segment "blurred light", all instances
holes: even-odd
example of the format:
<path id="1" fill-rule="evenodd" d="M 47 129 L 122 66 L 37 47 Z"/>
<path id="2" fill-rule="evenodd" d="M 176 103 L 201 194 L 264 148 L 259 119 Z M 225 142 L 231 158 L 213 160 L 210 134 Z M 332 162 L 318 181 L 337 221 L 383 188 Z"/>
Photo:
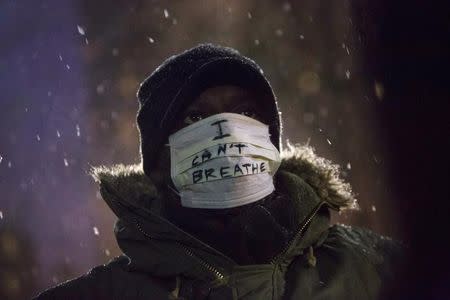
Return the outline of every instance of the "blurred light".
<path id="1" fill-rule="evenodd" d="M 6 273 L 3 279 L 2 286 L 3 284 L 3 289 L 6 293 L 11 299 L 17 297 L 17 296 L 20 291 L 20 281 L 17 275 L 13 273 Z"/>
<path id="2" fill-rule="evenodd" d="M 315 119 L 315 115 L 312 113 L 308 112 L 303 114 L 303 120 L 305 124 L 311 124 L 313 123 Z"/>
<path id="3" fill-rule="evenodd" d="M 134 75 L 128 74 L 129 75 L 124 75 L 119 81 L 118 88 L 119 86 L 119 91 L 121 96 L 126 99 L 130 99 L 131 98 L 134 102 L 134 96 L 137 88 L 139 84 L 139 82 Z"/>
<path id="4" fill-rule="evenodd" d="M 314 72 L 308 71 L 304 71 L 306 72 L 302 72 L 298 81 L 298 86 L 303 93 L 307 95 L 312 95 L 318 93 L 320 90 L 320 79 L 318 74 Z"/>
<path id="5" fill-rule="evenodd" d="M 1 255 L 6 258 L 6 261 L 16 261 L 16 258 L 20 257 L 19 256 L 19 247 L 18 242 L 16 238 L 12 233 L 8 232 L 4 232 L 2 236 L 0 238 L 0 247 L 1 245 L 0 251 Z"/>
<path id="6" fill-rule="evenodd" d="M 319 110 L 320 115 L 323 117 L 328 117 L 329 111 L 327 107 L 323 106 L 321 106 Z"/>
<path id="7" fill-rule="evenodd" d="M 382 100 L 384 95 L 384 87 L 382 83 L 375 81 L 374 86 L 375 93 L 376 97 L 380 100 Z"/>

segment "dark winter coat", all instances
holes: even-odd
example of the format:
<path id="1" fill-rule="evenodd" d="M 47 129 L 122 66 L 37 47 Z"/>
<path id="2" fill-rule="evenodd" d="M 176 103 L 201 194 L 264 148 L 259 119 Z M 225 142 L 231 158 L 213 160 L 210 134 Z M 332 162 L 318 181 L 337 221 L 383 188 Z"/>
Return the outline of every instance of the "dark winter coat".
<path id="1" fill-rule="evenodd" d="M 251 265 L 238 265 L 231 259 L 172 224 L 161 215 L 158 191 L 139 166 L 117 166 L 110 169 L 104 168 L 96 170 L 96 177 L 100 183 L 103 198 L 119 218 L 115 230 L 118 243 L 124 254 L 105 265 L 96 267 L 85 275 L 44 292 L 38 296 L 38 300 L 51 299 L 377 299 L 383 287 L 393 280 L 394 268 L 400 256 L 398 243 L 367 230 L 343 225 L 329 226 L 329 208 L 337 209 L 350 203 L 353 197 L 347 186 L 336 175 L 337 170 L 326 161 L 315 156 L 309 148 L 304 147 L 294 150 L 289 157 L 285 157 L 275 177 L 275 188 L 284 192 L 294 201 L 298 213 L 297 232 L 286 248 L 267 264 Z"/>

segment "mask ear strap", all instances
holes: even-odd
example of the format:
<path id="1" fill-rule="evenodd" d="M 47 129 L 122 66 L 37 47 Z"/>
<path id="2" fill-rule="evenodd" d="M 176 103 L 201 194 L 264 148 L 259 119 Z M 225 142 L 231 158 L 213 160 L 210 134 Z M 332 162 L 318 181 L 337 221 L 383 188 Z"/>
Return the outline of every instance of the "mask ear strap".
<path id="1" fill-rule="evenodd" d="M 169 184 L 167 184 L 167 187 L 174 193 L 178 196 L 181 197 L 181 194 L 177 191 Z"/>

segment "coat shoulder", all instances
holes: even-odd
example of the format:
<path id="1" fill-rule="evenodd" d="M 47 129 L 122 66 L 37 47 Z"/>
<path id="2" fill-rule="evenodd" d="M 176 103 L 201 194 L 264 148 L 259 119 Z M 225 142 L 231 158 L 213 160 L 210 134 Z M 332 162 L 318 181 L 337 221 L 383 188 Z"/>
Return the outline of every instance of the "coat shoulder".
<path id="1" fill-rule="evenodd" d="M 355 226 L 350 226 L 341 224 L 337 224 L 330 227 L 327 242 L 333 244 L 338 244 L 350 250 L 356 255 L 364 257 L 367 262 L 375 267 L 382 278 L 388 278 L 401 269 L 406 247 L 402 242 L 393 239 L 389 237 L 378 234 L 368 229 Z"/>
<path id="2" fill-rule="evenodd" d="M 382 254 L 387 254 L 401 252 L 404 246 L 401 242 L 393 239 L 389 237 L 378 234 L 368 229 L 355 226 L 351 226 L 342 224 L 336 224 L 331 226 L 329 230 L 329 238 L 339 238 L 361 250 L 361 251 L 365 250 Z"/>
<path id="3" fill-rule="evenodd" d="M 79 299 L 146 299 L 150 296 L 157 296 L 152 299 L 167 299 L 169 284 L 165 280 L 152 277 L 146 274 L 138 272 L 131 272 L 127 270 L 128 260 L 127 256 L 119 256 L 107 264 L 98 266 L 92 269 L 87 273 L 77 278 L 64 282 L 41 293 L 34 300 Z"/>

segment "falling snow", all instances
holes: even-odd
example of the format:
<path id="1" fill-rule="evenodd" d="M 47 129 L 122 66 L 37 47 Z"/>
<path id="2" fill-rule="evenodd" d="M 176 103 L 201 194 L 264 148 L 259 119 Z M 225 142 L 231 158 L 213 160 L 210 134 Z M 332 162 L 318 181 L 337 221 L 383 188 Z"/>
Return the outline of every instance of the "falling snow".
<path id="1" fill-rule="evenodd" d="M 304 35 L 302 34 L 299 36 L 301 40 L 304 40 Z"/>
<path id="2" fill-rule="evenodd" d="M 41 139 L 39 134 L 37 134 L 36 137 L 37 141 L 40 141 Z"/>
<path id="3" fill-rule="evenodd" d="M 349 70 L 346 70 L 345 75 L 347 79 L 350 79 L 350 75 L 351 75 Z"/>
<path id="4" fill-rule="evenodd" d="M 0 164 L 2 162 L 3 158 L 0 154 Z"/>
<path id="5" fill-rule="evenodd" d="M 97 227 L 95 226 L 94 225 L 93 230 L 94 234 L 98 236 L 99 235 L 99 231 Z"/>
<path id="6" fill-rule="evenodd" d="M 80 128 L 78 124 L 76 124 L 76 133 L 77 137 L 80 137 Z"/>
<path id="7" fill-rule="evenodd" d="M 373 204 L 371 207 L 371 210 L 374 212 L 376 212 L 376 208 Z"/>
<path id="8" fill-rule="evenodd" d="M 252 15 L 249 11 L 247 14 L 248 19 L 252 19 Z"/>
<path id="9" fill-rule="evenodd" d="M 350 170 L 351 170 L 351 165 L 349 161 L 346 166 L 347 169 Z"/>
<path id="10" fill-rule="evenodd" d="M 69 165 L 69 163 L 67 159 L 65 157 L 64 159 L 64 163 L 65 167 L 68 167 Z"/>
<path id="11" fill-rule="evenodd" d="M 261 42 L 257 39 L 255 39 L 254 42 L 257 47 L 260 43 Z"/>
<path id="12" fill-rule="evenodd" d="M 12 168 L 12 162 L 10 161 L 8 161 L 8 165 L 7 163 L 8 168 Z"/>
<path id="13" fill-rule="evenodd" d="M 70 67 L 67 63 L 66 66 L 67 70 L 70 70 Z"/>
<path id="14" fill-rule="evenodd" d="M 78 25 L 77 26 L 77 27 L 79 34 L 84 36 L 85 34 L 85 30 L 82 26 Z"/>
<path id="15" fill-rule="evenodd" d="M 117 111 L 112 111 L 111 114 L 111 119 L 114 120 L 118 120 L 119 116 L 119 113 L 115 112 Z"/>
<path id="16" fill-rule="evenodd" d="M 285 2 L 283 5 L 283 11 L 288 12 L 290 12 L 292 7 L 291 8 L 291 4 L 289 2 Z"/>
<path id="17" fill-rule="evenodd" d="M 375 155 L 373 155 L 373 159 L 376 164 L 378 164 L 382 161 Z"/>
<path id="18" fill-rule="evenodd" d="M 61 136 L 61 134 L 59 130 L 56 130 L 56 134 L 59 139 Z"/>
<path id="19" fill-rule="evenodd" d="M 277 29 L 275 32 L 276 35 L 280 37 L 283 36 L 283 32 L 284 33 L 282 29 Z"/>
<path id="20" fill-rule="evenodd" d="M 110 256 L 110 252 L 109 249 L 105 249 L 105 252 L 106 256 Z"/>
<path id="21" fill-rule="evenodd" d="M 328 138 L 326 139 L 328 144 L 331 145 L 332 144 L 330 140 Z"/>
<path id="22" fill-rule="evenodd" d="M 3 219 L 3 213 L 4 212 L 0 211 L 0 219 Z"/>
<path id="23" fill-rule="evenodd" d="M 169 17 L 169 13 L 167 9 L 164 9 L 164 17 L 167 18 Z"/>
<path id="24" fill-rule="evenodd" d="M 153 38 L 149 37 L 148 38 L 148 39 L 150 43 L 154 43 L 155 41 Z"/>
<path id="25" fill-rule="evenodd" d="M 97 94 L 101 95 L 102 94 L 104 93 L 105 89 L 104 85 L 103 84 L 99 84 L 98 86 L 97 84 L 96 90 Z"/>

